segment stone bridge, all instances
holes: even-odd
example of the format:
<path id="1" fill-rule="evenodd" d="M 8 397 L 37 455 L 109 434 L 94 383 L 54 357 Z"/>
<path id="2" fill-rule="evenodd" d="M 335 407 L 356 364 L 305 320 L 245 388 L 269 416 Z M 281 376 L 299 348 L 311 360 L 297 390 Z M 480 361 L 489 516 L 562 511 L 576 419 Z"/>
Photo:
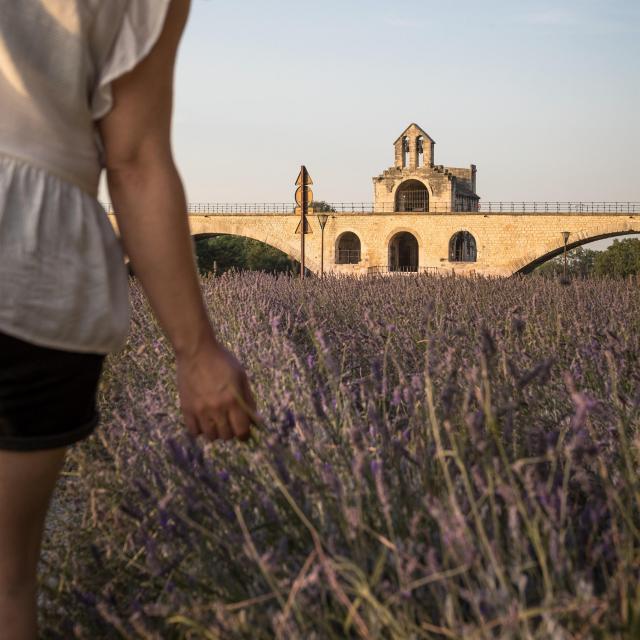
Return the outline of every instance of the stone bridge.
<path id="1" fill-rule="evenodd" d="M 447 167 L 435 163 L 435 140 L 423 129 L 412 122 L 394 143 L 394 164 L 373 178 L 374 203 L 338 203 L 314 202 L 310 191 L 308 197 L 317 211 L 307 216 L 309 234 L 305 234 L 305 267 L 318 274 L 323 261 L 325 272 L 356 274 L 427 271 L 444 274 L 476 274 L 503 276 L 530 272 L 537 266 L 561 253 L 566 246 L 571 249 L 594 240 L 640 232 L 640 203 L 550 203 L 546 202 L 496 203 L 481 201 L 477 191 L 477 167 Z M 299 218 L 292 204 L 226 204 L 202 203 L 189 206 L 190 233 L 195 237 L 229 234 L 255 239 L 277 248 L 296 260 L 300 260 Z M 308 173 L 304 167 L 296 184 L 302 184 L 300 178 Z M 323 232 L 320 225 L 320 218 L 327 219 Z M 112 223 L 117 226 L 116 216 L 111 215 Z"/>
<path id="2" fill-rule="evenodd" d="M 352 274 L 429 271 L 445 274 L 476 274 L 503 276 L 529 272 L 547 260 L 562 253 L 564 246 L 563 232 L 569 232 L 567 247 L 571 249 L 595 240 L 640 232 L 640 203 L 566 204 L 566 210 L 548 211 L 549 207 L 530 203 L 518 212 L 513 204 L 506 213 L 503 206 L 483 205 L 483 211 L 434 213 L 427 212 L 329 211 L 323 235 L 316 213 L 308 215 L 310 231 L 306 236 L 306 267 L 316 274 L 320 272 L 322 236 L 324 235 L 324 272 Z M 214 213 L 193 211 L 188 215 L 193 238 L 226 234 L 252 238 L 277 248 L 296 260 L 300 260 L 300 235 L 296 233 L 301 217 L 285 211 L 255 211 L 248 209 Z M 110 221 L 117 229 L 117 216 L 110 212 Z"/>

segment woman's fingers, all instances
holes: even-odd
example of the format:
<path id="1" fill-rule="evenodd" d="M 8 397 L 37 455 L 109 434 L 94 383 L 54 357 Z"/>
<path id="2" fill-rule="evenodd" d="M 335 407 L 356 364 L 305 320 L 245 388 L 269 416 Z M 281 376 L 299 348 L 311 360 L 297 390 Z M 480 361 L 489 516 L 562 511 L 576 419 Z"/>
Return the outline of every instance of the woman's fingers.
<path id="1" fill-rule="evenodd" d="M 215 421 L 211 417 L 210 413 L 200 412 L 198 415 L 198 424 L 200 432 L 206 440 L 212 441 L 217 440 L 219 436 L 217 425 Z"/>
<path id="2" fill-rule="evenodd" d="M 201 433 L 196 416 L 192 412 L 185 411 L 184 416 L 185 426 L 187 430 L 193 437 L 197 437 Z"/>
<path id="3" fill-rule="evenodd" d="M 219 439 L 227 441 L 233 439 L 234 435 L 234 431 L 229 416 L 228 409 L 224 407 L 214 409 L 210 407 L 202 410 L 199 420 L 200 428 L 207 439 L 213 441 Z"/>
<path id="4" fill-rule="evenodd" d="M 229 416 L 234 435 L 238 439 L 242 441 L 248 440 L 250 436 L 250 427 L 251 421 L 245 410 L 237 407 L 232 407 L 229 412 Z"/>
<path id="5" fill-rule="evenodd" d="M 233 432 L 229 421 L 228 412 L 224 409 L 220 409 L 218 410 L 212 410 L 209 415 L 209 419 L 213 422 L 217 431 L 217 436 L 225 441 L 233 438 Z"/>
<path id="6" fill-rule="evenodd" d="M 243 374 L 241 379 L 242 389 L 242 393 L 245 401 L 251 410 L 255 412 L 257 407 L 255 398 L 251 389 L 249 381 L 247 375 Z"/>

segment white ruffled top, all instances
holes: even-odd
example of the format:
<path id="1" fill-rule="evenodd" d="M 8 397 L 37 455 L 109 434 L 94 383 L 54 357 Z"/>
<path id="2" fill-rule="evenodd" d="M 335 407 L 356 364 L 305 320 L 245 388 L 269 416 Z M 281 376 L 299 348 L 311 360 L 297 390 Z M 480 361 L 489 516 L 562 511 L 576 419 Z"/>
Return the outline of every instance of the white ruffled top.
<path id="1" fill-rule="evenodd" d="M 96 199 L 102 165 L 101 144 L 95 123 L 112 108 L 111 82 L 135 67 L 149 52 L 161 34 L 170 0 L 14 0 L 3 2 L 0 25 L 0 331 L 42 346 L 81 352 L 108 353 L 124 345 L 129 327 L 128 281 L 122 248 L 105 212 Z"/>

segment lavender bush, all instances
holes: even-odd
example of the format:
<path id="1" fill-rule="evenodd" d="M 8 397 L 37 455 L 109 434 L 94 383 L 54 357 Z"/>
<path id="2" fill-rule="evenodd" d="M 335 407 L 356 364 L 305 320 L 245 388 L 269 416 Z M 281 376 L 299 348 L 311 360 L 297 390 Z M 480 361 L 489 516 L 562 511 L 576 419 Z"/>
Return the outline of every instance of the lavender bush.
<path id="1" fill-rule="evenodd" d="M 137 286 L 133 286 L 134 325 L 127 348 L 109 361 L 100 396 L 103 425 L 94 437 L 73 451 L 59 497 L 59 522 L 46 544 L 44 627 L 49 638 L 331 639 L 336 638 L 640 638 L 640 483 L 638 479 L 640 406 L 640 295 L 635 282 L 577 281 L 567 288 L 540 278 L 501 280 L 418 277 L 306 280 L 247 273 L 206 280 L 202 283 L 218 333 L 247 366 L 265 423 L 251 443 L 205 445 L 190 440 L 180 424 L 171 354 Z"/>

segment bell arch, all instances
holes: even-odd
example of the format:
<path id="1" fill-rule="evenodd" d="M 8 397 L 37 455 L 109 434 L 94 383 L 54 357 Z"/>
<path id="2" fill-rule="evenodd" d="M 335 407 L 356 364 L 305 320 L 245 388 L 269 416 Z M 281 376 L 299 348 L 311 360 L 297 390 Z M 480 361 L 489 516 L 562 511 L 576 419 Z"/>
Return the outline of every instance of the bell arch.
<path id="1" fill-rule="evenodd" d="M 425 149 L 425 142 L 424 137 L 425 136 L 421 135 L 417 137 L 416 144 L 416 153 L 417 159 L 416 164 L 416 168 L 424 167 L 425 161 L 425 157 L 424 153 Z"/>

